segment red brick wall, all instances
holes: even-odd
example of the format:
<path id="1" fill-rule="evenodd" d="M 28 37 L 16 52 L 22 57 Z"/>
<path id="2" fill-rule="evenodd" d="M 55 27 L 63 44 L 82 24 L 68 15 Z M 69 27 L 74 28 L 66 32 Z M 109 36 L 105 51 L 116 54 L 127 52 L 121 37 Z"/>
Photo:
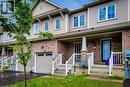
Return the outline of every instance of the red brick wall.
<path id="1" fill-rule="evenodd" d="M 115 37 L 117 38 L 112 38 L 112 51 L 115 52 L 122 52 L 122 38 L 120 37 Z"/>
<path id="2" fill-rule="evenodd" d="M 122 51 L 129 50 L 130 48 L 130 30 L 124 30 L 122 33 Z"/>
<path id="3" fill-rule="evenodd" d="M 87 43 L 88 41 L 87 47 L 88 45 L 88 52 L 94 52 L 94 62 L 95 64 L 99 64 L 101 60 L 101 39 L 94 39 L 96 40 L 88 40 Z M 111 46 L 112 51 L 117 52 L 121 52 L 122 50 L 122 42 L 121 37 L 115 37 L 117 38 L 112 38 L 111 41 L 111 45 L 112 47 Z M 96 45 L 96 49 L 93 48 L 94 41 L 95 41 Z"/>
<path id="4" fill-rule="evenodd" d="M 70 57 L 74 51 L 74 43 L 72 42 L 67 43 L 59 42 L 58 47 L 58 52 L 61 52 L 63 55 L 63 60 L 62 58 L 64 64 Z"/>
<path id="5" fill-rule="evenodd" d="M 62 60 L 63 64 L 65 61 L 67 56 L 66 55 L 66 44 L 62 42 L 58 42 L 58 53 L 62 53 Z"/>
<path id="6" fill-rule="evenodd" d="M 86 41 L 89 43 L 87 45 L 88 49 L 87 47 L 88 52 L 94 52 L 94 63 L 97 64 L 100 62 L 100 57 L 101 59 L 100 55 L 101 51 L 100 49 L 101 47 L 100 43 L 100 39 L 95 39 L 95 40 L 90 40 Z M 93 42 L 95 41 L 96 45 L 96 49 L 93 48 Z"/>
<path id="7" fill-rule="evenodd" d="M 66 43 L 66 48 L 67 52 L 66 50 L 67 59 L 69 59 L 69 57 L 73 54 L 74 50 L 74 42 L 69 42 L 71 43 Z"/>
<path id="8" fill-rule="evenodd" d="M 57 52 L 57 41 L 40 41 L 42 42 L 37 42 L 33 44 L 33 52 L 52 52 L 53 54 L 57 54 L 58 50 Z"/>

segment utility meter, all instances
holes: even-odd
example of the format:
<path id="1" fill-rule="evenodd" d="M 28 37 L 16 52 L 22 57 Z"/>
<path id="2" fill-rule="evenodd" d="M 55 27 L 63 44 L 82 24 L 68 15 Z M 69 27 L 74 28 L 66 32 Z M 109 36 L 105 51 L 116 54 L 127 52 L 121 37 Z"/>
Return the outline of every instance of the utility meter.
<path id="1" fill-rule="evenodd" d="M 130 79 L 130 50 L 126 50 L 125 53 L 125 75 L 126 79 Z"/>

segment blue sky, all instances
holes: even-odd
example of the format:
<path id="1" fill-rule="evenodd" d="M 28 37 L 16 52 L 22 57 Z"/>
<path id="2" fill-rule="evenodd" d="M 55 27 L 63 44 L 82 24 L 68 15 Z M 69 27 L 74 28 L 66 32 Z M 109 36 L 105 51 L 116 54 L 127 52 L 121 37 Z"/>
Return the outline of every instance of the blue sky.
<path id="1" fill-rule="evenodd" d="M 49 0 L 51 1 L 62 6 L 71 10 L 74 10 L 79 8 L 88 3 L 90 3 L 96 0 Z"/>

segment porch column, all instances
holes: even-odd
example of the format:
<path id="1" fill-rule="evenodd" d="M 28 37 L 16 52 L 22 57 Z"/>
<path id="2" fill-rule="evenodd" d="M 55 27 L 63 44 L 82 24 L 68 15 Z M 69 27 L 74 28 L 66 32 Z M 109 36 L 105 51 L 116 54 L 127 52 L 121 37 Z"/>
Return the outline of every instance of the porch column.
<path id="1" fill-rule="evenodd" d="M 82 38 L 82 44 L 81 57 L 81 61 L 82 61 L 86 60 L 87 56 L 86 58 L 87 48 L 87 44 L 86 37 L 84 35 Z"/>
<path id="2" fill-rule="evenodd" d="M 5 55 L 5 47 L 2 47 L 2 55 Z"/>

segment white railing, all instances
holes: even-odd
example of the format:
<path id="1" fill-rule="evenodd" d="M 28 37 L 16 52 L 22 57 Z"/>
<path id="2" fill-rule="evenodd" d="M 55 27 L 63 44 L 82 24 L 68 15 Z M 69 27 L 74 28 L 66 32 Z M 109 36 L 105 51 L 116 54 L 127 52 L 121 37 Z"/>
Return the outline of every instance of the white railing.
<path id="1" fill-rule="evenodd" d="M 74 69 L 75 59 L 75 53 L 71 54 L 73 55 L 67 60 L 69 61 L 66 61 L 66 75 L 68 75 L 68 71 L 69 73 L 71 69 L 72 70 L 71 73 L 72 75 L 74 73 Z"/>
<path id="2" fill-rule="evenodd" d="M 8 56 L 4 57 L 4 58 L 0 60 L 0 64 L 1 68 L 0 66 L 0 71 L 4 70 L 5 66 L 6 67 L 10 67 L 10 64 L 14 64 L 16 61 L 16 57 L 14 56 L 6 57 Z M 10 70 L 12 70 L 11 68 Z M 10 68 L 8 68 L 8 69 L 9 69 Z"/>
<path id="3" fill-rule="evenodd" d="M 87 53 L 88 65 L 88 74 L 90 74 L 91 69 L 94 64 L 94 53 L 93 52 L 91 53 Z"/>
<path id="4" fill-rule="evenodd" d="M 123 63 L 123 53 L 121 52 L 111 52 L 111 56 L 109 60 L 109 76 L 112 76 L 113 72 L 113 66 L 115 65 L 119 66 L 117 65 L 122 65 Z"/>
<path id="5" fill-rule="evenodd" d="M 58 54 L 57 58 L 53 61 L 52 62 L 52 74 L 54 74 L 54 72 L 58 67 L 61 63 L 62 65 L 62 54 Z"/>
<path id="6" fill-rule="evenodd" d="M 121 52 L 113 52 L 113 65 L 122 65 L 123 63 L 123 53 Z"/>

